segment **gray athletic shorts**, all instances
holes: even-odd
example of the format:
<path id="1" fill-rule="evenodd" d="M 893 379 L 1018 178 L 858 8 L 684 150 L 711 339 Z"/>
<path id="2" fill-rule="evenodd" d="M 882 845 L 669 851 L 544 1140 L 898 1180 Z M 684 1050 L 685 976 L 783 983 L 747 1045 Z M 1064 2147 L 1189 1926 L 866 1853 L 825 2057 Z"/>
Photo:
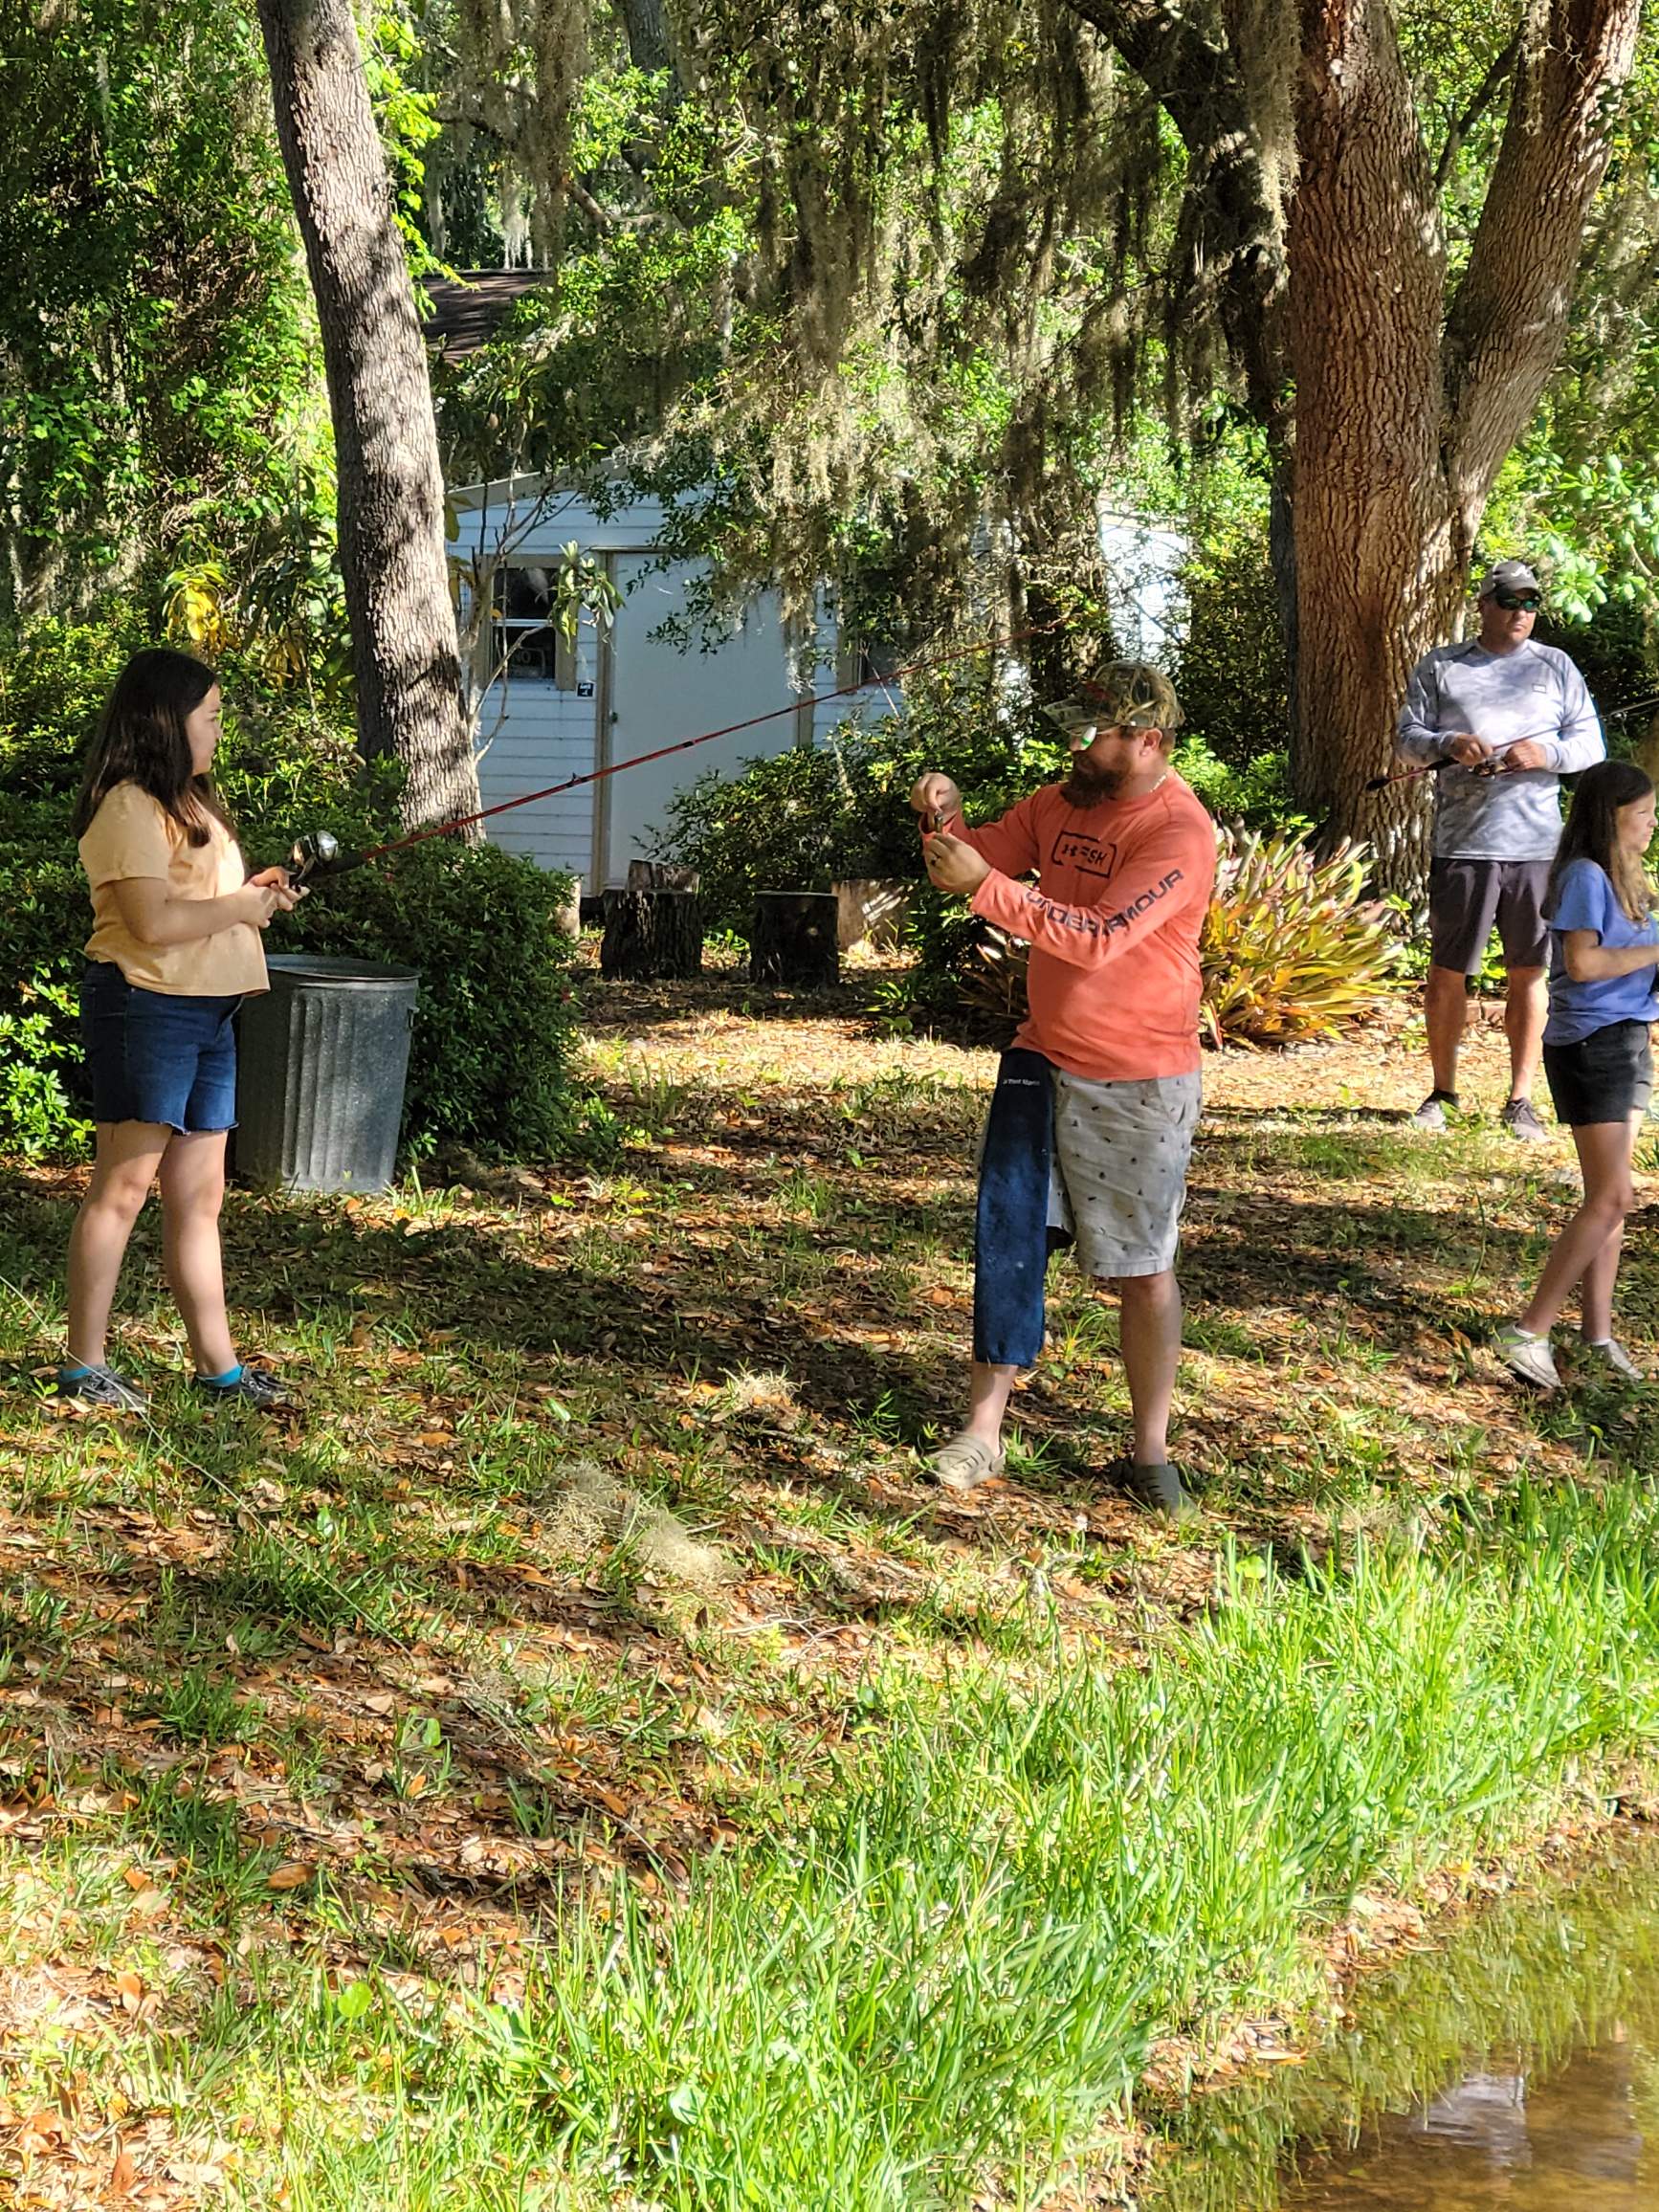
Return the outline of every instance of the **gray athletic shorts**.
<path id="1" fill-rule="evenodd" d="M 1428 887 L 1432 965 L 1467 976 L 1479 970 L 1494 922 L 1498 930 L 1506 969 L 1546 966 L 1549 934 L 1541 910 L 1552 863 L 1549 859 L 1514 861 L 1436 857 L 1431 861 Z"/>
<path id="2" fill-rule="evenodd" d="M 1199 1073 L 1132 1081 L 1094 1081 L 1054 1070 L 1055 1146 L 1050 1195 L 1050 1224 L 1075 1238 L 1074 1259 L 1081 1272 L 1100 1279 L 1161 1273 L 1174 1265 L 1186 1192 L 1186 1173 L 1202 1101 L 1202 1078 Z"/>

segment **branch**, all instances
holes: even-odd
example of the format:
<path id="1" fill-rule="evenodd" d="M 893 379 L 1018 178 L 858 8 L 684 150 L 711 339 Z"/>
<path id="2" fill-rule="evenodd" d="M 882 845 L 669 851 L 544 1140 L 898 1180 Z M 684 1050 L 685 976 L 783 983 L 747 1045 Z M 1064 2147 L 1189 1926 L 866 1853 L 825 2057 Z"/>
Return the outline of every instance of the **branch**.
<path id="1" fill-rule="evenodd" d="M 1467 523 L 1471 524 L 1507 453 L 1524 431 L 1558 358 L 1564 336 L 1588 213 L 1607 164 L 1607 110 L 1631 70 L 1641 12 L 1640 0 L 1543 0 L 1515 66 L 1505 130 L 1469 261 L 1448 317 L 1442 361 L 1446 401 L 1443 443 L 1453 489 Z"/>
<path id="2" fill-rule="evenodd" d="M 1457 158 L 1470 132 L 1480 119 L 1501 86 L 1515 67 L 1521 50 L 1522 33 L 1518 27 L 1510 43 L 1499 52 L 1465 110 L 1451 122 L 1434 173 L 1433 184 L 1436 199 L 1444 192 Z"/>
<path id="3" fill-rule="evenodd" d="M 1225 44 L 1209 39 L 1168 0 L 1061 0 L 1117 52 L 1169 116 L 1188 154 L 1189 177 L 1180 234 L 1186 251 L 1186 292 L 1189 303 L 1212 299 L 1229 349 L 1243 370 L 1252 413 L 1273 437 L 1283 433 L 1286 422 L 1284 354 L 1285 239 L 1264 178 L 1259 139 L 1238 71 Z"/>

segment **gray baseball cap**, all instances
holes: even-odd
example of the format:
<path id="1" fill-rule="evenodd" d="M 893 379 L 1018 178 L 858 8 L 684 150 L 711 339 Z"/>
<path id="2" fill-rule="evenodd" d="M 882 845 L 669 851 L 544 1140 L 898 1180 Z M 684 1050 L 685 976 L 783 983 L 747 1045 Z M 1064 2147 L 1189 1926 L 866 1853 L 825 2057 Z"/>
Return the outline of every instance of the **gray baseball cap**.
<path id="1" fill-rule="evenodd" d="M 1519 559 L 1508 559 L 1496 563 L 1480 581 L 1477 590 L 1477 598 L 1483 599 L 1492 595 L 1500 588 L 1512 591 L 1533 591 L 1541 594 L 1542 586 L 1532 569 Z"/>

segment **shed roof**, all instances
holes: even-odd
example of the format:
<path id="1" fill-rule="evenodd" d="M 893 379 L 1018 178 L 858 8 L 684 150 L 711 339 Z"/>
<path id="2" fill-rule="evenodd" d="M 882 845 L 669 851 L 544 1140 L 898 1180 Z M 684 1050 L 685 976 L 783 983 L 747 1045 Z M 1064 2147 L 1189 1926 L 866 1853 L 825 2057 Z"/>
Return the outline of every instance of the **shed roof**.
<path id="1" fill-rule="evenodd" d="M 551 285 L 554 272 L 543 269 L 498 269 L 462 272 L 457 279 L 428 280 L 425 287 L 433 310 L 424 326 L 424 336 L 446 362 L 457 361 L 480 347 L 491 338 L 513 304 L 528 293 Z"/>

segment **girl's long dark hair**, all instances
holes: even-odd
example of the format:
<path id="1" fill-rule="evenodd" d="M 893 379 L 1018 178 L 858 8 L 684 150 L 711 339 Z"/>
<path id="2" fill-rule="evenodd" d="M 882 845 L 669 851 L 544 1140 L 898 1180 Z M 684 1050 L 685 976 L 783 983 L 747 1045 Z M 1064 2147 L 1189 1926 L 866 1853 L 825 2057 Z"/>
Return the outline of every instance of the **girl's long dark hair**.
<path id="1" fill-rule="evenodd" d="M 1590 767 L 1580 777 L 1547 884 L 1542 912 L 1546 919 L 1554 915 L 1560 878 L 1572 861 L 1587 857 L 1601 867 L 1609 877 L 1622 907 L 1632 922 L 1641 923 L 1652 909 L 1655 899 L 1641 858 L 1623 850 L 1618 839 L 1617 817 L 1620 809 L 1652 795 L 1654 784 L 1645 771 L 1629 761 L 1604 761 Z"/>
<path id="2" fill-rule="evenodd" d="M 119 785 L 131 781 L 151 796 L 196 848 L 209 842 L 209 817 L 230 825 L 210 777 L 194 773 L 185 723 L 219 681 L 211 669 L 188 654 L 167 648 L 148 648 L 132 654 L 120 675 L 103 710 L 75 807 L 73 825 L 77 838 L 85 832 L 104 797 Z"/>

